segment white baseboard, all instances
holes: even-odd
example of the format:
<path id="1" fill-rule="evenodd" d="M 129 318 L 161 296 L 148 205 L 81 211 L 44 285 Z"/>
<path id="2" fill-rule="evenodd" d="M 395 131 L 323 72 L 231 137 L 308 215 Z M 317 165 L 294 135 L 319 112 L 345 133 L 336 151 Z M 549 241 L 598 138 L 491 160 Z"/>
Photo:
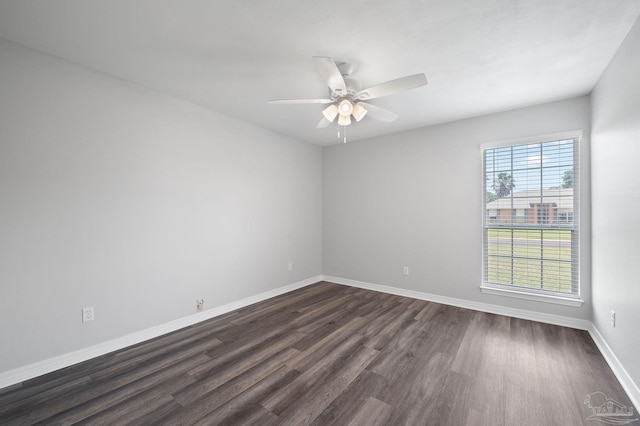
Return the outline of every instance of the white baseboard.
<path id="1" fill-rule="evenodd" d="M 640 409 L 640 390 L 637 384 L 633 380 L 616 356 L 593 323 L 591 325 L 588 331 L 603 356 L 612 370 L 614 374 L 626 392 L 631 401 L 637 409 Z"/>
<path id="2" fill-rule="evenodd" d="M 584 330 L 589 330 L 592 325 L 590 321 L 586 320 L 519 309 L 506 307 L 444 296 L 399 288 L 330 276 L 324 276 L 324 280 L 329 282 L 387 293 L 402 296 L 439 303 L 454 306 L 480 311 L 540 322 Z"/>
<path id="3" fill-rule="evenodd" d="M 130 334 L 105 342 L 21 367 L 0 373 L 0 389 L 91 359 L 102 355 L 134 345 L 189 326 L 238 309 L 312 284 L 322 280 L 322 276 L 316 276 L 285 286 L 242 299 L 234 302 L 198 313 Z"/>

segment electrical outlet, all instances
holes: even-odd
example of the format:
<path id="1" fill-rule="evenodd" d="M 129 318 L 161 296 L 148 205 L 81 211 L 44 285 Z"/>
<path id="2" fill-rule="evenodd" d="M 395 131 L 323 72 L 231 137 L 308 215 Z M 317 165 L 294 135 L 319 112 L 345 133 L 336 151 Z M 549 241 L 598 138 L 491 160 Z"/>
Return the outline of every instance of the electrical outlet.
<path id="1" fill-rule="evenodd" d="M 614 327 L 615 329 L 616 323 L 616 315 L 615 311 L 611 310 L 610 315 L 610 320 L 612 327 Z"/>
<path id="2" fill-rule="evenodd" d="M 404 266 L 403 269 L 403 275 L 405 276 L 409 276 L 409 268 L 408 266 Z"/>
<path id="3" fill-rule="evenodd" d="M 288 265 L 288 271 L 292 271 L 293 269 L 293 262 L 289 262 Z"/>
<path id="4" fill-rule="evenodd" d="M 94 307 L 84 307 L 86 308 L 82 308 L 82 322 L 86 322 L 95 320 L 94 311 Z"/>
<path id="5" fill-rule="evenodd" d="M 204 303 L 204 299 L 200 299 L 196 301 L 197 304 L 196 309 L 197 307 L 197 312 L 201 312 L 203 311 Z"/>

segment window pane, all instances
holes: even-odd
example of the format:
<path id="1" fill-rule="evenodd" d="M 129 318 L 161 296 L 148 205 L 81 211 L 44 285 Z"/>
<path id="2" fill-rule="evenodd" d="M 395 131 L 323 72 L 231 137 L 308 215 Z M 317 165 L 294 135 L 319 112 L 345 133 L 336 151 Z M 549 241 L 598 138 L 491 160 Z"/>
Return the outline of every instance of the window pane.
<path id="1" fill-rule="evenodd" d="M 578 294 L 578 233 L 574 197 L 574 168 L 574 151 L 577 147 L 577 138 L 543 143 L 502 147 L 485 150 L 485 210 L 484 281 L 488 284 L 505 285 L 553 292 Z"/>
<path id="2" fill-rule="evenodd" d="M 513 175 L 514 179 L 514 196 L 526 196 L 539 195 L 541 186 L 540 187 L 542 173 L 541 169 L 520 169 L 518 170 L 514 170 Z"/>

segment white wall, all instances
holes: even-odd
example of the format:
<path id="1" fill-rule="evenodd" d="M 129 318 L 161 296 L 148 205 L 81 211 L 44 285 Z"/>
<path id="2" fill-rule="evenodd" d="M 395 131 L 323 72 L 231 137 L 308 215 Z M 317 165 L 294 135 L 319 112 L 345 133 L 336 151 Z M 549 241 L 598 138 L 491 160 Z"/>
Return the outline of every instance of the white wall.
<path id="1" fill-rule="evenodd" d="M 99 343 L 195 313 L 196 298 L 204 298 L 207 309 L 321 274 L 322 150 L 157 93 L 0 40 L 0 343 L 0 372 Z M 82 306 L 95 306 L 96 321 L 82 324 L 80 314 Z M 294 262 L 294 271 L 287 272 L 288 261 Z"/>
<path id="2" fill-rule="evenodd" d="M 592 249 L 593 307 L 593 322 L 636 384 L 640 384 L 640 53 L 640 21 L 637 21 L 601 78 L 592 95 L 592 227 L 593 245 Z M 616 311 L 616 327 L 612 327 L 609 319 L 611 310 Z"/>
<path id="3" fill-rule="evenodd" d="M 324 149 L 323 259 L 325 275 L 484 303 L 583 319 L 590 319 L 589 186 L 589 149 L 590 105 L 588 96 L 574 99 L 489 115 L 372 139 L 331 146 Z M 584 305 L 578 308 L 484 294 L 480 293 L 482 232 L 481 226 L 482 204 L 482 165 L 480 143 L 505 140 L 562 132 L 579 129 L 584 131 L 581 149 L 582 172 L 581 203 L 582 212 L 581 269 L 581 286 Z M 409 266 L 410 276 L 402 276 L 403 265 Z"/>

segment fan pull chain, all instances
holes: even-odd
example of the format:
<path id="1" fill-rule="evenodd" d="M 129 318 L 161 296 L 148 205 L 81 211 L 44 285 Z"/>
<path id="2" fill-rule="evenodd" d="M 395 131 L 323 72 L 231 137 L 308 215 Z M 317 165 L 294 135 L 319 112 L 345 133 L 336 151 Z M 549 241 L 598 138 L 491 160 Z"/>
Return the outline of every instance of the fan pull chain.
<path id="1" fill-rule="evenodd" d="M 346 126 L 338 126 L 338 131 L 337 133 L 338 139 L 343 138 L 343 143 L 347 144 L 346 130 Z M 342 127 L 342 131 L 341 133 L 340 127 Z"/>

